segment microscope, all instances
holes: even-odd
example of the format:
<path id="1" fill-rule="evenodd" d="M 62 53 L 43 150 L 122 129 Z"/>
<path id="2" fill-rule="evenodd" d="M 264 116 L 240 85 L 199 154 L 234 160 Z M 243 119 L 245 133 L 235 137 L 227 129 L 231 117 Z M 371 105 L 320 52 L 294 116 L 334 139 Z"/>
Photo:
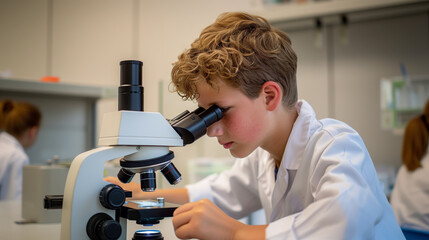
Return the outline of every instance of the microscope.
<path id="1" fill-rule="evenodd" d="M 118 91 L 118 111 L 104 114 L 99 139 L 100 147 L 80 154 L 72 161 L 67 178 L 62 200 L 45 198 L 45 208 L 53 208 L 61 206 L 62 210 L 61 229 L 61 240 L 74 240 L 91 239 L 95 240 L 114 239 L 126 240 L 127 219 L 143 225 L 149 225 L 156 224 L 165 217 L 171 217 L 177 205 L 164 202 L 162 198 L 144 203 L 125 199 L 131 197 L 130 192 L 125 191 L 119 186 L 103 181 L 104 162 L 120 158 L 121 169 L 118 174 L 119 180 L 125 183 L 130 182 L 137 173 L 140 177 L 141 190 L 146 191 L 154 191 L 156 187 L 156 178 L 155 173 L 158 169 L 166 178 L 170 184 L 177 184 L 181 179 L 181 175 L 172 162 L 174 154 L 168 147 L 175 147 L 184 146 L 193 142 L 205 134 L 208 127 L 223 117 L 221 109 L 215 105 L 207 109 L 199 108 L 192 112 L 186 111 L 170 120 L 164 118 L 160 113 L 143 111 L 142 61 L 129 60 L 120 62 L 120 85 Z M 133 239 L 163 239 L 162 234 L 156 230 L 142 230 L 135 233 Z"/>

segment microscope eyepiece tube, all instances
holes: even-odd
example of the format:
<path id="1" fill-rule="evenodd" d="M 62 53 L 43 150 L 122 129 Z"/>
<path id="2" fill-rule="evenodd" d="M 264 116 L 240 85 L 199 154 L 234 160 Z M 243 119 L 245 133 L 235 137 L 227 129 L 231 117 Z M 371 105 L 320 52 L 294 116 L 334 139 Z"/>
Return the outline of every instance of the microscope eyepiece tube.
<path id="1" fill-rule="evenodd" d="M 190 113 L 183 115 L 183 113 L 174 121 L 170 121 L 171 126 L 173 126 L 174 130 L 180 135 L 183 140 L 184 145 L 192 143 L 199 138 L 206 134 L 206 131 L 208 127 L 217 121 L 219 121 L 223 116 L 222 110 L 218 106 L 214 105 L 207 109 L 200 107 Z"/>
<path id="2" fill-rule="evenodd" d="M 217 121 L 221 119 L 222 119 L 223 115 L 222 111 L 218 106 L 214 105 L 212 106 L 206 110 L 198 114 L 198 116 L 204 120 L 205 122 L 206 127 L 208 127 Z"/>
<path id="3" fill-rule="evenodd" d="M 120 61 L 120 85 L 118 89 L 118 110 L 144 111 L 144 107 L 143 103 L 144 89 L 142 85 L 142 68 L 143 64 L 141 61 L 131 60 L 125 61 Z"/>

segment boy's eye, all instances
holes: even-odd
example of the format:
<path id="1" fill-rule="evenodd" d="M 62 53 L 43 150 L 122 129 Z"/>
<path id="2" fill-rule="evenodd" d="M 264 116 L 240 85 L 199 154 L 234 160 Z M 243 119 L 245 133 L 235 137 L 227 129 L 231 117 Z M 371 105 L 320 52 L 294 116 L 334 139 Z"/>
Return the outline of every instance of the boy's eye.
<path id="1" fill-rule="evenodd" d="M 223 113 L 227 112 L 230 108 L 229 107 L 227 108 L 221 108 L 220 106 L 220 108 L 222 112 Z"/>

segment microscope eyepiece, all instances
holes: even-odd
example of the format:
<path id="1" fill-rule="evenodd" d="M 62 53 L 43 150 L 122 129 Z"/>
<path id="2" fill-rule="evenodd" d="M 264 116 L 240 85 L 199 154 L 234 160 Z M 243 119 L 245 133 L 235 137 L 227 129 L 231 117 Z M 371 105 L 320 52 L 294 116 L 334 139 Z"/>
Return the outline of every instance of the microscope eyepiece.
<path id="1" fill-rule="evenodd" d="M 144 111 L 144 107 L 143 103 L 144 89 L 142 85 L 142 69 L 143 63 L 139 61 L 130 60 L 120 62 L 120 85 L 118 89 L 118 110 Z"/>
<path id="2" fill-rule="evenodd" d="M 214 105 L 212 106 L 206 110 L 201 112 L 199 115 L 199 117 L 203 119 L 205 122 L 206 128 L 213 124 L 221 119 L 222 119 L 223 115 L 222 110 L 216 105 Z"/>
<path id="3" fill-rule="evenodd" d="M 171 125 L 174 129 L 183 139 L 184 145 L 189 144 L 206 134 L 207 128 L 214 123 L 222 119 L 223 115 L 222 110 L 218 106 L 214 105 L 207 109 L 200 107 L 194 111 L 190 113 L 186 111 L 169 121 Z"/>

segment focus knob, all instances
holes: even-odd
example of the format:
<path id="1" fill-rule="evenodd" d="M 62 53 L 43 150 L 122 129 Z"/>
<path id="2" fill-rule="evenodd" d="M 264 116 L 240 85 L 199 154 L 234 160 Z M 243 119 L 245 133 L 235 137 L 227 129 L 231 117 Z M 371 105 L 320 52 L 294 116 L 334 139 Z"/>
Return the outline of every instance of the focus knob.
<path id="1" fill-rule="evenodd" d="M 113 184 L 107 184 L 101 191 L 99 197 L 100 202 L 105 208 L 110 209 L 114 209 L 112 210 L 118 209 L 124 204 L 126 200 L 126 196 L 124 191 L 120 186 Z"/>
<path id="2" fill-rule="evenodd" d="M 86 230 L 88 235 L 90 239 L 95 240 L 114 240 L 118 239 L 121 235 L 122 231 L 121 226 L 118 222 L 113 220 L 108 214 L 104 213 L 97 213 L 90 218 L 87 224 Z"/>

